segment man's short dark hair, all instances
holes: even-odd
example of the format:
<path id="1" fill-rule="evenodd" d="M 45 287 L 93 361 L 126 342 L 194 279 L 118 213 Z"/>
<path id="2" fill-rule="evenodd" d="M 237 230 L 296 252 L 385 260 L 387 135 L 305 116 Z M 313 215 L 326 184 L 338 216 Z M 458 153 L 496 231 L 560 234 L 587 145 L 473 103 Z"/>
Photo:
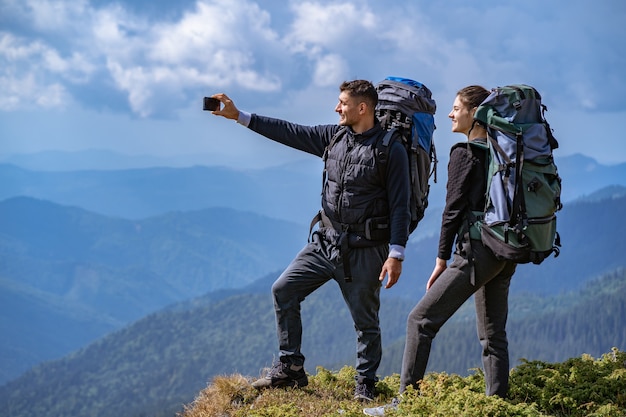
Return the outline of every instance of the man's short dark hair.
<path id="1" fill-rule="evenodd" d="M 341 93 L 345 91 L 352 97 L 356 97 L 364 101 L 372 110 L 376 107 L 378 100 L 378 95 L 375 88 L 371 82 L 366 80 L 354 80 L 350 81 L 345 81 L 341 84 L 339 88 Z"/>

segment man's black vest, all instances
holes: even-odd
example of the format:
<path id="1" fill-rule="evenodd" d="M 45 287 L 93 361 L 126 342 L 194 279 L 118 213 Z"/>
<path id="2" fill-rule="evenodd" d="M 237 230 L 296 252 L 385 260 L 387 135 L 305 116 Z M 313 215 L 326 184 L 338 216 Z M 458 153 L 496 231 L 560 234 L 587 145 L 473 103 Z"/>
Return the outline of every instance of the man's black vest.
<path id="1" fill-rule="evenodd" d="M 386 183 L 384 176 L 385 170 L 381 168 L 377 144 L 386 133 L 378 124 L 375 127 L 361 134 L 354 135 L 351 129 L 343 129 L 343 135 L 330 148 L 325 156 L 325 177 L 322 193 L 322 205 L 324 212 L 332 222 L 351 227 L 351 231 L 364 234 L 363 228 L 369 219 L 385 218 L 388 223 L 389 210 Z"/>

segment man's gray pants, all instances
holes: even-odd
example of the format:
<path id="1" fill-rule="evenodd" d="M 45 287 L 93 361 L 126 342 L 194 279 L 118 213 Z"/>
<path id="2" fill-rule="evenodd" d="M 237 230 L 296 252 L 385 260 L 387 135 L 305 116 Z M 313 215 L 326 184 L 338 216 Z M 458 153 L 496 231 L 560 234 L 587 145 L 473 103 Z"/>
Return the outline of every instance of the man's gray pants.
<path id="1" fill-rule="evenodd" d="M 343 264 L 339 248 L 325 240 L 319 232 L 314 232 L 311 241 L 300 252 L 272 286 L 277 326 L 277 331 L 281 361 L 297 365 L 304 365 L 305 356 L 301 353 L 302 327 L 300 305 L 306 297 L 332 278 L 337 282 L 353 319 L 357 337 L 357 358 L 356 362 L 357 382 L 361 383 L 367 380 L 376 381 L 376 373 L 382 357 L 381 334 L 379 323 L 380 293 L 381 284 L 379 280 L 380 272 L 388 254 L 388 244 L 362 248 L 351 248 L 349 252 L 352 276 L 352 281 L 347 283 L 344 277 Z"/>

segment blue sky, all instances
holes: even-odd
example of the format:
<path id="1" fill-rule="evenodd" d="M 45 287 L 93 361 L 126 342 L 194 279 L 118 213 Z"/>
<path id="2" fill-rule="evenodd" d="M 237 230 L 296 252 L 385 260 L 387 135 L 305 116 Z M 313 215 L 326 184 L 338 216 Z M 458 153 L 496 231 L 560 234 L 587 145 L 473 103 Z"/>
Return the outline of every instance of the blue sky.
<path id="1" fill-rule="evenodd" d="M 626 119 L 626 2 L 621 0 L 517 1 L 347 0 L 343 1 L 153 0 L 118 1 L 92 0 L 0 0 L 0 159 L 16 154 L 53 150 L 73 151 L 103 149 L 131 155 L 152 155 L 167 158 L 183 156 L 194 163 L 248 168 L 279 164 L 302 158 L 301 154 L 265 140 L 230 121 L 202 112 L 202 97 L 221 91 L 229 94 L 240 108 L 305 124 L 336 123 L 337 86 L 345 79 L 362 78 L 376 82 L 389 75 L 418 79 L 430 88 L 438 105 L 436 143 L 444 159 L 451 144 L 464 138 L 451 133 L 447 115 L 457 90 L 471 83 L 489 87 L 517 83 L 531 84 L 540 91 L 549 110 L 547 116 L 561 145 L 556 155 L 586 154 L 605 164 L 626 163 L 626 139 L 620 129 Z"/>

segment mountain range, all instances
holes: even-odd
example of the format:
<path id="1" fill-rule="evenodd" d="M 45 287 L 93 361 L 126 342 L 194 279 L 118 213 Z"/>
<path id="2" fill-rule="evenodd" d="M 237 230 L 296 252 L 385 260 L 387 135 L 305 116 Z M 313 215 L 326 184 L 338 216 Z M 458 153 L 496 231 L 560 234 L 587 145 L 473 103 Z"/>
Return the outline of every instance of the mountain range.
<path id="1" fill-rule="evenodd" d="M 267 289 L 276 275 L 268 275 L 247 288 L 227 293 L 214 293 L 161 310 L 104 337 L 71 355 L 36 367 L 0 388 L 0 416 L 76 417 L 80 416 L 107 417 L 171 416 L 180 411 L 216 376 L 240 373 L 254 379 L 270 364 L 275 354 L 275 330 L 271 301 Z M 558 296 L 544 297 L 517 295 L 510 298 L 509 338 L 512 367 L 520 364 L 522 359 L 560 361 L 585 354 L 598 357 L 616 347 L 626 347 L 626 329 L 622 319 L 626 313 L 626 270 L 622 268 L 589 282 L 585 288 Z M 307 356 L 306 369 L 313 374 L 319 366 L 335 370 L 354 363 L 355 335 L 348 312 L 334 283 L 329 283 L 308 298 L 303 307 L 303 351 Z M 445 325 L 434 341 L 428 371 L 469 374 L 471 368 L 480 368 L 480 349 L 470 306 L 464 306 L 463 310 Z M 381 376 L 399 372 L 404 341 L 405 318 L 414 302 L 404 298 L 386 298 L 381 306 L 381 324 L 385 349 L 379 372 Z"/>
<path id="2" fill-rule="evenodd" d="M 63 389 L 82 391 L 72 381 L 79 380 L 98 391 L 98 397 L 122 401 L 108 395 L 98 375 L 82 381 L 77 369 L 94 369 L 95 374 L 119 375 L 104 384 L 120 385 L 118 376 L 160 393 L 167 403 L 138 404 L 137 415 L 175 408 L 187 400 L 214 374 L 236 372 L 258 373 L 274 353 L 275 333 L 268 287 L 306 241 L 309 219 L 319 206 L 320 168 L 315 161 L 252 171 L 239 171 L 214 167 L 124 169 L 120 170 L 40 171 L 0 163 L 0 301 L 0 385 L 0 405 L 23 401 L 49 409 Z M 540 265 L 520 265 L 510 291 L 524 311 L 534 310 L 545 317 L 567 317 L 575 302 L 562 295 L 584 290 L 591 280 L 613 274 L 622 277 L 624 243 L 626 198 L 626 164 L 605 167 L 577 154 L 559 161 L 560 174 L 564 179 L 564 208 L 559 214 L 558 228 L 563 242 L 561 255 Z M 388 345 L 381 371 L 395 372 L 401 351 L 406 314 L 423 293 L 435 257 L 444 187 L 440 168 L 439 183 L 432 187 L 430 209 L 409 243 L 401 283 L 384 293 L 383 327 Z M 352 362 L 353 332 L 347 312 L 329 284 L 311 302 L 309 329 L 313 343 L 309 362 L 331 367 Z M 132 378 L 124 373 L 133 367 L 126 362 L 128 344 L 138 350 L 129 357 L 157 361 L 150 365 L 138 359 L 141 366 L 154 369 L 167 364 L 173 386 L 162 386 L 162 374 Z M 472 320 L 471 304 L 456 315 L 462 324 L 451 325 L 448 331 L 466 341 L 475 338 L 463 320 Z M 196 332 L 211 354 L 182 348 L 173 340 L 193 338 L 189 333 Z M 143 333 L 148 329 L 164 332 L 160 318 L 172 314 L 177 315 L 171 331 L 159 335 L 157 343 Z M 58 392 L 51 397 L 36 390 L 38 378 L 58 379 Z M 453 361 L 449 351 L 442 361 L 451 367 L 439 369 L 461 372 L 469 367 L 466 358 Z M 217 354 L 225 346 L 238 346 L 237 340 L 243 340 L 247 350 Z M 30 384 L 44 402 L 34 401 L 22 390 Z M 613 300 L 604 306 L 619 312 L 624 303 Z M 588 346 L 569 341 L 567 353 Z M 616 342 L 626 326 L 614 322 Z M 546 349 L 525 347 L 536 356 L 546 355 Z M 198 330 L 210 323 L 210 337 Z M 195 368 L 193 379 L 182 369 Z M 30 415 L 53 415 L 29 409 Z M 594 350 L 611 348 L 597 342 Z M 317 314 L 322 311 L 334 313 L 329 317 Z M 557 310 L 546 307 L 557 301 Z M 181 376 L 194 384 L 177 381 Z M 593 314 L 612 314 L 600 309 Z"/>
<path id="3" fill-rule="evenodd" d="M 553 295 L 582 287 L 589 279 L 626 265 L 626 257 L 619 255 L 626 252 L 626 242 L 621 238 L 626 232 L 626 222 L 623 215 L 626 211 L 626 201 L 624 192 L 625 188 L 620 186 L 607 188 L 590 194 L 579 200 L 565 204 L 562 210 L 557 213 L 557 229 L 562 243 L 559 256 L 551 257 L 540 265 L 528 264 L 518 266 L 511 287 L 511 292 L 523 292 L 546 295 Z M 432 270 L 437 248 L 438 236 L 432 236 L 407 246 L 405 269 L 411 271 L 411 277 L 418 277 L 419 287 L 402 290 L 406 295 L 415 298 L 419 297 Z"/>
<path id="4" fill-rule="evenodd" d="M 143 220 L 129 220 L 107 217 L 73 207 L 69 207 L 27 197 L 16 197 L 0 202 L 0 298 L 0 326 L 3 336 L 0 346 L 0 380 L 7 380 L 39 362 L 64 355 L 108 332 L 172 303 L 197 296 L 213 290 L 244 286 L 263 274 L 279 269 L 291 259 L 307 239 L 295 224 L 224 208 L 216 208 L 182 213 L 174 212 Z"/>
<path id="5" fill-rule="evenodd" d="M 184 168 L 154 167 L 140 169 L 64 171 L 31 171 L 14 165 L 0 164 L 0 200 L 18 196 L 27 196 L 82 208 L 102 215 L 130 219 L 142 219 L 174 211 L 186 211 L 220 207 L 252 212 L 277 219 L 307 224 L 319 208 L 320 201 L 321 171 L 314 160 L 275 168 L 247 171 L 240 171 L 222 167 L 193 166 Z"/>
<path id="6" fill-rule="evenodd" d="M 254 281 L 259 275 L 278 271 L 288 263 L 305 242 L 305 234 L 299 225 L 229 209 L 210 209 L 186 212 L 175 212 L 143 220 L 128 220 L 110 217 L 27 197 L 16 197 L 0 202 L 0 245 L 3 261 L 0 265 L 0 328 L 6 337 L 0 347 L 2 355 L 2 381 L 8 381 L 38 363 L 60 357 L 161 308 L 216 290 L 226 291 L 242 287 Z M 589 279 L 626 266 L 625 258 L 611 255 L 626 250 L 622 237 L 626 232 L 626 223 L 622 215 L 626 209 L 626 188 L 612 188 L 611 193 L 622 197 L 603 199 L 589 198 L 568 205 L 558 217 L 564 247 L 559 257 L 538 265 L 519 265 L 511 289 L 512 294 L 526 293 L 553 295 L 581 288 Z M 421 298 L 436 252 L 436 237 L 431 237 L 408 244 L 402 279 L 397 286 L 383 293 L 385 297 L 405 298 L 412 301 Z"/>
<path id="7" fill-rule="evenodd" d="M 279 166 L 261 169 L 235 169 L 216 166 L 167 167 L 163 166 L 145 167 L 129 157 L 92 151 L 80 153 L 69 153 L 37 154 L 30 157 L 23 156 L 7 159 L 22 165 L 0 163 L 0 200 L 16 196 L 28 196 L 83 208 L 103 215 L 133 219 L 140 219 L 174 211 L 185 211 L 216 207 L 227 207 L 242 211 L 248 211 L 275 218 L 307 225 L 320 206 L 321 175 L 322 167 L 320 159 L 306 158 Z M 626 163 L 615 165 L 603 165 L 590 158 L 580 155 L 573 155 L 557 159 L 560 174 L 563 179 L 562 200 L 567 202 L 611 185 L 626 185 Z M 428 215 L 435 220 L 432 227 L 421 227 L 413 235 L 420 237 L 438 232 L 438 219 L 445 200 L 445 185 L 447 177 L 446 158 L 442 155 L 438 167 L 437 183 L 431 184 Z M 133 161 L 142 168 L 112 169 L 121 166 L 130 166 Z M 96 168 L 76 170 L 72 168 L 86 166 L 89 160 Z M 154 163 L 162 161 L 148 160 Z"/>

